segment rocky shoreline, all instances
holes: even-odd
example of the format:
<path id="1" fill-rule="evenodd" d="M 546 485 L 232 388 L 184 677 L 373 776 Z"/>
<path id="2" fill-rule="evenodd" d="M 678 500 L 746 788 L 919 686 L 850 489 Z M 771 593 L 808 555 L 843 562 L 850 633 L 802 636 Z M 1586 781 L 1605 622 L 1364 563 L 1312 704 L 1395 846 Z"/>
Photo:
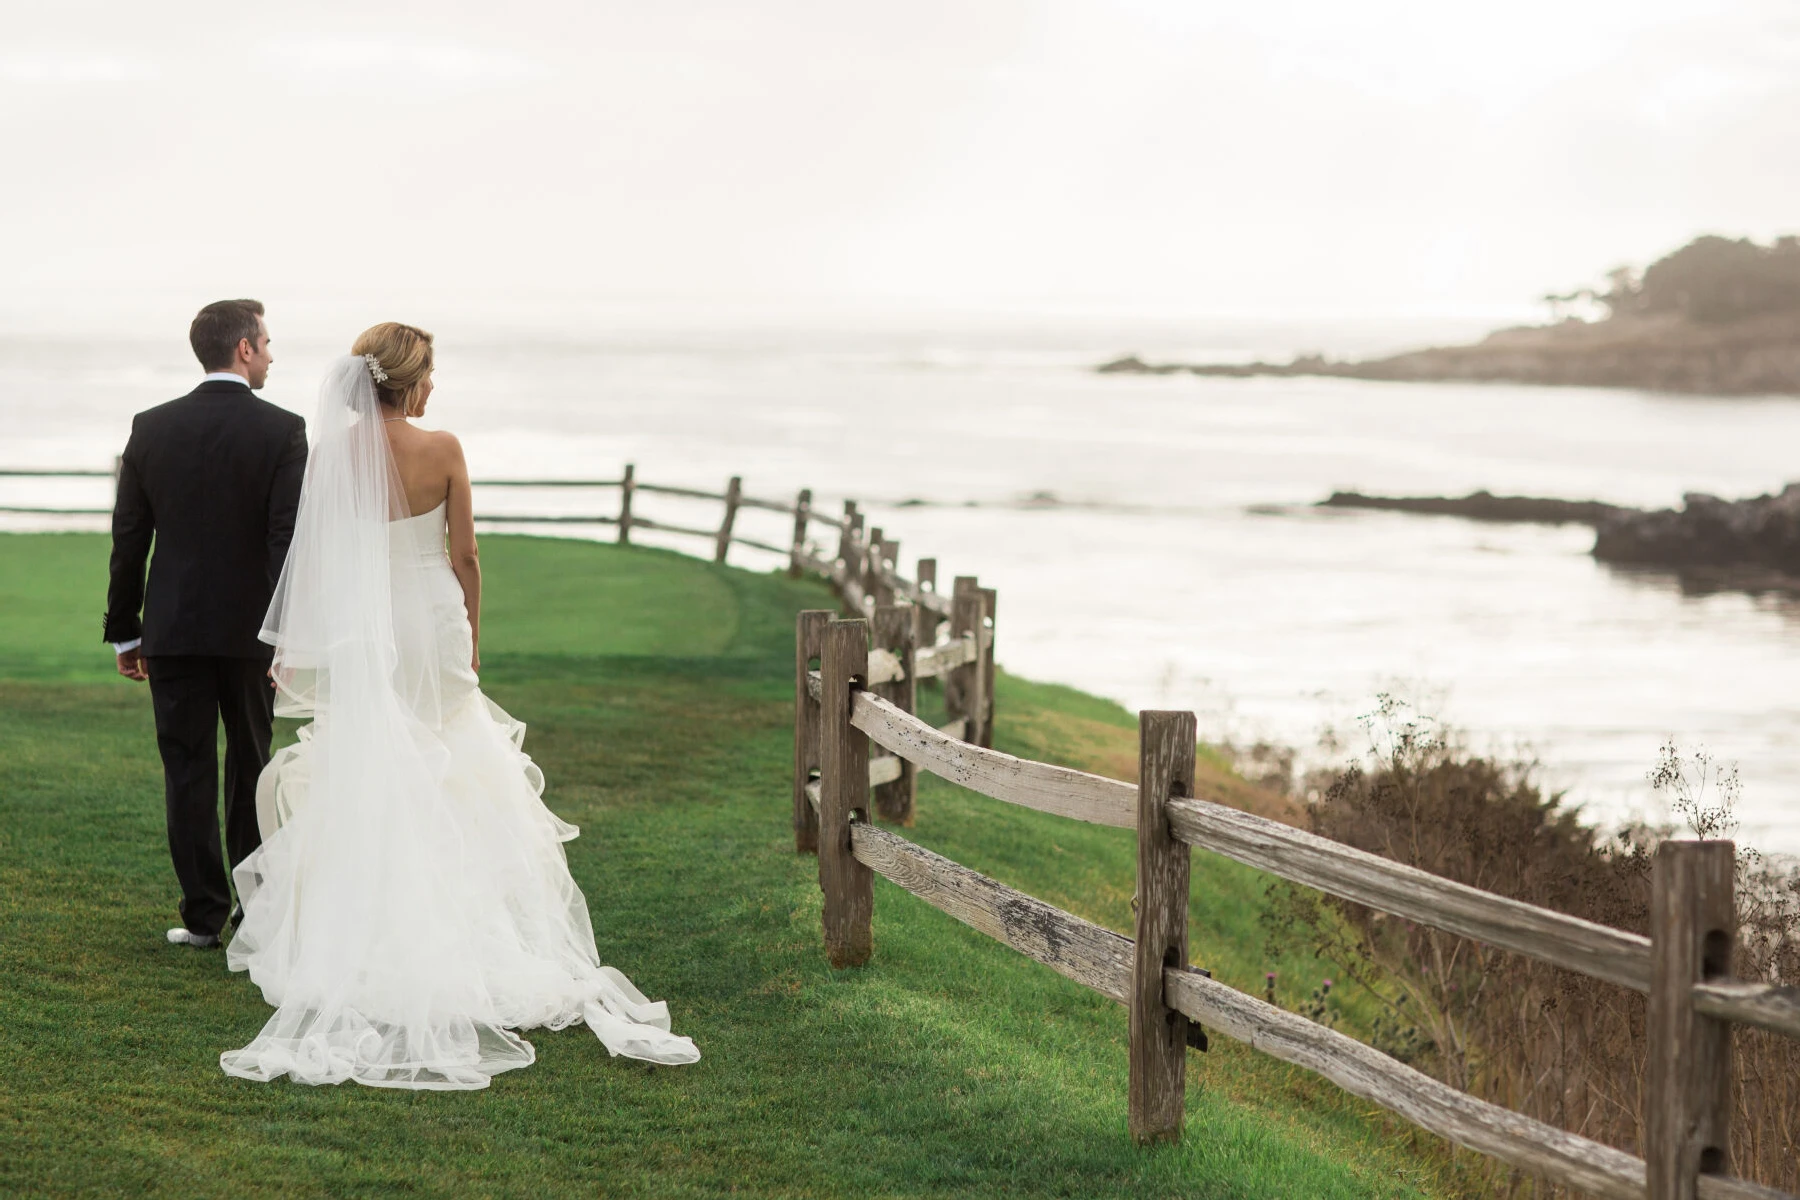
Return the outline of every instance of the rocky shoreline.
<path id="1" fill-rule="evenodd" d="M 1729 321 L 1705 322 L 1671 314 L 1617 316 L 1594 322 L 1571 320 L 1552 325 L 1503 329 L 1472 345 L 1427 348 L 1371 360 L 1335 360 L 1307 354 L 1285 363 L 1151 363 L 1131 354 L 1095 368 L 1109 374 L 1185 374 L 1228 378 L 1314 376 L 1397 382 L 1466 382 L 1623 388 L 1714 395 L 1800 395 L 1800 312 L 1786 311 Z"/>
<path id="2" fill-rule="evenodd" d="M 1596 502 L 1493 495 L 1482 490 L 1465 497 L 1384 497 L 1341 491 L 1318 503 L 1322 507 L 1373 509 L 1457 516 L 1476 520 L 1592 525 L 1596 534 L 1592 554 L 1597 560 L 1621 566 L 1668 569 L 1707 587 L 1800 590 L 1800 483 L 1790 483 L 1779 493 L 1732 501 L 1699 492 L 1686 495 L 1680 509 L 1645 510 Z"/>
<path id="3" fill-rule="evenodd" d="M 1353 492 L 1336 492 L 1319 503 L 1320 507 L 1357 508 L 1458 516 L 1483 521 L 1561 524 L 1580 523 L 1595 525 L 1621 512 L 1632 511 L 1598 501 L 1580 501 L 1518 496 L 1496 496 L 1482 489 L 1463 497 L 1382 497 Z"/>

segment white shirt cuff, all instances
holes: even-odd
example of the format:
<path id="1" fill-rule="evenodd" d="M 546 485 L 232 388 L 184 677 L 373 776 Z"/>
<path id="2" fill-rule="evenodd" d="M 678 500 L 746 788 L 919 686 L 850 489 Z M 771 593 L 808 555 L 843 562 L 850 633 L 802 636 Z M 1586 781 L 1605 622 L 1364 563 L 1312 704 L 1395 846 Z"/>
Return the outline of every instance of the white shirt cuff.
<path id="1" fill-rule="evenodd" d="M 116 654 L 123 654 L 129 651 L 136 649 L 141 645 L 142 639 L 138 638 L 126 641 L 111 643 L 114 649 Z"/>

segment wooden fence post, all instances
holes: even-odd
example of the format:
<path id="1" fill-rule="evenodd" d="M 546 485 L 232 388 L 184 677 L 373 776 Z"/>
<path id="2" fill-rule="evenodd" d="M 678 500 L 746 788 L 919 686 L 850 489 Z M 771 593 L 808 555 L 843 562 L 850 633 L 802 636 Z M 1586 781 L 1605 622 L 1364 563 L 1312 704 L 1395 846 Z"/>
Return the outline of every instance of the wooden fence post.
<path id="1" fill-rule="evenodd" d="M 812 494 L 810 489 L 801 489 L 796 500 L 794 530 L 788 575 L 792 578 L 800 578 L 804 572 L 802 563 L 805 555 L 809 528 Z"/>
<path id="2" fill-rule="evenodd" d="M 1187 1017 L 1165 1004 L 1164 968 L 1185 968 L 1188 961 L 1189 849 L 1171 835 L 1165 807 L 1170 796 L 1192 796 L 1196 748 L 1196 720 L 1192 712 L 1140 712 L 1140 776 L 1137 819 L 1138 841 L 1134 958 L 1129 1013 L 1128 1124 L 1132 1138 L 1140 1144 L 1180 1140 L 1184 1118 Z"/>
<path id="3" fill-rule="evenodd" d="M 732 476 L 729 482 L 725 499 L 725 509 L 723 519 L 717 535 L 715 549 L 715 563 L 725 563 L 739 506 L 741 495 L 742 480 L 740 476 Z"/>
<path id="4" fill-rule="evenodd" d="M 937 629 L 941 618 L 936 610 L 921 602 L 915 609 L 915 647 L 926 648 L 936 645 Z M 935 558 L 920 558 L 917 563 L 916 581 L 921 591 L 936 593 L 936 573 L 937 563 Z M 941 686 L 941 682 L 934 676 L 930 683 Z"/>
<path id="5" fill-rule="evenodd" d="M 870 527 L 862 560 L 858 581 L 866 597 L 874 598 L 878 586 L 879 566 L 883 552 L 884 530 L 880 527 Z"/>
<path id="6" fill-rule="evenodd" d="M 840 528 L 840 535 L 836 558 L 843 562 L 847 571 L 852 561 L 852 551 L 857 525 L 857 506 L 855 500 L 845 500 L 843 507 L 843 522 Z"/>
<path id="7" fill-rule="evenodd" d="M 972 592 L 975 608 L 973 620 L 976 637 L 977 657 L 968 669 L 967 686 L 964 696 L 964 706 L 968 716 L 967 739 L 972 744 L 986 746 L 991 739 L 991 733 L 986 727 L 987 716 L 990 710 L 990 702 L 987 692 L 987 681 L 979 653 L 979 636 L 982 629 L 980 612 L 983 599 L 979 588 Z"/>
<path id="8" fill-rule="evenodd" d="M 980 713 L 981 735 L 978 744 L 989 749 L 993 745 L 996 675 L 994 652 L 996 620 L 997 589 L 983 588 L 979 592 L 983 600 L 983 613 L 979 631 L 984 643 L 981 648 L 979 675 L 981 683 L 981 704 Z"/>
<path id="9" fill-rule="evenodd" d="M 944 696 L 947 715 L 953 719 L 960 717 L 965 721 L 963 740 L 972 742 L 978 739 L 978 709 L 974 703 L 980 675 L 978 661 L 953 667 L 944 677 Z M 952 642 L 979 631 L 981 619 L 981 602 L 977 578 L 972 576 L 960 576 L 955 579 L 950 626 L 950 638 Z"/>
<path id="10" fill-rule="evenodd" d="M 901 603 L 878 606 L 873 613 L 872 630 L 874 647 L 892 652 L 900 661 L 905 673 L 904 678 L 874 687 L 873 692 L 908 714 L 915 713 L 914 642 L 915 628 L 914 605 Z M 883 820 L 909 826 L 914 823 L 917 765 L 903 759 L 899 779 L 878 786 L 874 791 L 876 811 Z"/>
<path id="11" fill-rule="evenodd" d="M 628 463 L 625 467 L 621 486 L 622 490 L 621 506 L 618 524 L 618 544 L 629 545 L 632 525 L 632 508 L 635 489 L 635 465 Z"/>
<path id="12" fill-rule="evenodd" d="M 864 559 L 866 555 L 866 544 L 863 538 L 864 515 L 859 512 L 847 511 L 846 519 L 848 523 L 842 555 L 844 562 L 844 580 L 861 585 Z M 850 509 L 852 502 L 846 502 L 846 509 Z"/>
<path id="13" fill-rule="evenodd" d="M 897 598 L 893 582 L 897 569 L 901 544 L 899 541 L 884 538 L 872 556 L 871 585 L 868 590 L 877 606 L 893 605 Z"/>
<path id="14" fill-rule="evenodd" d="M 850 724 L 852 692 L 868 675 L 868 623 L 862 619 L 832 620 L 825 628 L 821 659 L 822 692 L 821 799 L 819 811 L 819 883 L 823 895 L 822 932 L 828 959 L 834 968 L 866 964 L 872 950 L 873 871 L 852 856 L 851 826 L 869 820 L 868 738 Z"/>
<path id="15" fill-rule="evenodd" d="M 1736 929 L 1734 885 L 1735 849 L 1731 841 L 1665 841 L 1653 860 L 1651 922 L 1652 956 L 1647 1029 L 1646 1124 L 1648 1200 L 1695 1200 L 1699 1174 L 1723 1173 L 1728 1167 L 1732 1072 L 1729 1023 L 1695 1013 L 1691 986 L 1704 980 L 1730 978 Z"/>
<path id="16" fill-rule="evenodd" d="M 796 852 L 816 854 L 818 847 L 818 815 L 806 793 L 807 784 L 821 773 L 821 704 L 810 695 L 808 676 L 812 661 L 822 657 L 824 631 L 836 614 L 828 610 L 804 610 L 798 614 L 796 622 L 793 822 Z"/>

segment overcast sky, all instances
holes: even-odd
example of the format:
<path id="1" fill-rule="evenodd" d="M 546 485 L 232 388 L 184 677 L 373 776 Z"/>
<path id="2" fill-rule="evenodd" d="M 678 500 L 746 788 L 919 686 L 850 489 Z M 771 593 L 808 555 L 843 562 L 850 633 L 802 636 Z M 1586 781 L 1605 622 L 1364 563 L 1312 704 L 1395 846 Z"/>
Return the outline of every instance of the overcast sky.
<path id="1" fill-rule="evenodd" d="M 1517 0 L 1487 4 L 1369 0 L 1210 0 L 633 3 L 141 3 L 7 4 L 0 51 L 0 313 L 14 328 L 91 306 L 125 313 L 241 293 L 322 302 L 350 294 L 466 304 L 470 312 L 567 303 L 672 309 L 1066 311 L 1123 313 L 1352 314 L 1507 311 L 1625 261 L 1643 262 L 1703 231 L 1763 237 L 1800 228 L 1800 5 L 1791 0 Z"/>

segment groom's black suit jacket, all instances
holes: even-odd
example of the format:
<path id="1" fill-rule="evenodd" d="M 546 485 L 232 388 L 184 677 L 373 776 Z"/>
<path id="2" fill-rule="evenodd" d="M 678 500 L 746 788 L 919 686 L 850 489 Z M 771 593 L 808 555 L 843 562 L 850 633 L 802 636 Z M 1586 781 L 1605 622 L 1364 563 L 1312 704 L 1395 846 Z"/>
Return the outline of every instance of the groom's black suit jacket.
<path id="1" fill-rule="evenodd" d="M 104 640 L 117 643 L 142 636 L 144 656 L 268 657 L 271 650 L 257 638 L 293 534 L 307 452 L 303 418 L 257 398 L 246 384 L 206 380 L 189 395 L 137 414 L 122 458 L 113 521 L 113 548 Z M 155 548 L 146 583 L 145 565 L 154 538 Z"/>

